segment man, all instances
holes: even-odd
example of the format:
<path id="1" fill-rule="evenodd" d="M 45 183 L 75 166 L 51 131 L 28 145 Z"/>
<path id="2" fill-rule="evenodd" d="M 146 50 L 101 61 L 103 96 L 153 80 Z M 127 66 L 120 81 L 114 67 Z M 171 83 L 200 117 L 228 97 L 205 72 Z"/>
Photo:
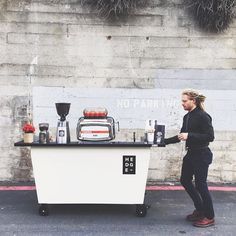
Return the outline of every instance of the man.
<path id="1" fill-rule="evenodd" d="M 214 225 L 214 211 L 211 196 L 208 189 L 207 182 L 208 168 L 212 161 L 213 154 L 207 145 L 214 140 L 214 131 L 212 125 L 212 120 L 209 114 L 204 111 L 203 103 L 204 103 L 206 97 L 193 90 L 186 90 L 182 92 L 182 107 L 188 112 L 183 119 L 183 123 L 180 134 L 165 140 L 165 144 L 170 144 L 182 141 L 186 141 L 186 146 L 187 152 L 183 159 L 183 161 L 180 181 L 186 191 L 194 202 L 195 209 L 192 214 L 187 215 L 186 219 L 193 222 L 193 225 L 199 227 L 206 227 Z M 193 176 L 195 180 L 195 187 L 192 182 Z"/>

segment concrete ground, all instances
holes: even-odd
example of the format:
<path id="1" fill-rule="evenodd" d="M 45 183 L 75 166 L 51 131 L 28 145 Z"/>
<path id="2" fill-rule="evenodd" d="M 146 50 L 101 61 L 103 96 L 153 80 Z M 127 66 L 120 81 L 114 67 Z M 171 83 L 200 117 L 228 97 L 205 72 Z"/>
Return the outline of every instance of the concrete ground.
<path id="1" fill-rule="evenodd" d="M 0 191 L 0 236 L 20 235 L 24 236 L 31 235 L 121 235 L 162 235 L 166 236 L 185 235 L 197 236 L 204 235 L 218 235 L 220 236 L 235 235 L 236 229 L 236 192 L 211 191 L 213 198 L 216 216 L 216 225 L 212 227 L 202 229 L 194 227 L 190 223 L 185 220 L 185 215 L 191 212 L 193 209 L 192 203 L 185 191 L 147 191 L 146 198 L 146 202 L 152 205 L 145 217 L 136 217 L 135 212 L 135 206 L 131 205 L 50 205 L 50 216 L 39 216 L 36 192 L 32 190 L 30 191 Z"/>

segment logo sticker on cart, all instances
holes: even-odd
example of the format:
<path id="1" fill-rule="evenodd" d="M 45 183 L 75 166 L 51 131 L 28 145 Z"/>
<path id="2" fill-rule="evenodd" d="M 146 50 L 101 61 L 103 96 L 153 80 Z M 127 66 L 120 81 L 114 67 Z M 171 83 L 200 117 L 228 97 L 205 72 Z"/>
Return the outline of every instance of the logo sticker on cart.
<path id="1" fill-rule="evenodd" d="M 136 172 L 136 156 L 132 155 L 123 155 L 123 174 L 135 174 Z"/>

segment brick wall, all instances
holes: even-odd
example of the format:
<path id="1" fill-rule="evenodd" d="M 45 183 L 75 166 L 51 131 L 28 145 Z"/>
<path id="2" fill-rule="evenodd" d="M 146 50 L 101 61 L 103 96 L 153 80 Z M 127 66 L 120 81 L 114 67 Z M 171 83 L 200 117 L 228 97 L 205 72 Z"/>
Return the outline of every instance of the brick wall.
<path id="1" fill-rule="evenodd" d="M 1 132 L 0 143 L 0 180 L 28 180 L 33 178 L 29 150 L 14 148 L 13 143 L 21 137 L 21 124 L 27 115 L 27 109 L 32 107 L 33 88 L 40 86 L 48 87 L 71 87 L 80 89 L 87 88 L 96 90 L 101 88 L 118 89 L 161 90 L 172 89 L 174 96 L 183 88 L 190 87 L 207 91 L 209 99 L 217 102 L 210 109 L 216 122 L 216 141 L 211 145 L 216 158 L 209 172 L 209 180 L 217 182 L 236 182 L 235 148 L 236 144 L 236 130 L 234 122 L 236 115 L 235 91 L 236 43 L 236 19 L 228 31 L 217 35 L 204 32 L 197 28 L 188 15 L 181 0 L 150 0 L 148 6 L 143 9 L 138 9 L 127 19 L 123 19 L 118 22 L 109 22 L 97 17 L 96 13 L 81 7 L 77 0 L 0 0 L 0 128 Z M 159 150 L 153 150 L 149 173 L 149 180 L 158 180 L 173 181 L 178 180 L 182 157 L 184 153 L 182 145 L 178 144 Z M 167 123 L 168 135 L 175 134 L 178 130 L 178 126 L 171 126 L 171 120 L 176 121 L 183 119 L 174 112 L 169 114 L 170 121 Z M 224 122 L 223 114 L 227 114 Z"/>

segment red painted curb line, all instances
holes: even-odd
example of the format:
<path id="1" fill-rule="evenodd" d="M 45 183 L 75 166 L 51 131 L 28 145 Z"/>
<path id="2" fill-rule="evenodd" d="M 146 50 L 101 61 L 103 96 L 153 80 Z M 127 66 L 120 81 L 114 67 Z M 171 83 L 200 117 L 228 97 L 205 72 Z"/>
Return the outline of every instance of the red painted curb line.
<path id="1" fill-rule="evenodd" d="M 34 190 L 37 188 L 34 186 L 0 186 L 0 191 L 25 191 Z"/>
<path id="2" fill-rule="evenodd" d="M 183 190 L 185 189 L 181 186 L 148 186 L 147 185 L 146 190 L 153 191 L 174 191 Z M 36 187 L 34 186 L 0 186 L 0 191 L 27 191 L 36 190 Z M 212 191 L 219 191 L 232 192 L 236 192 L 236 187 L 230 187 L 224 186 L 226 187 L 218 186 L 209 186 L 209 190 Z"/>
<path id="3" fill-rule="evenodd" d="M 148 186 L 147 185 L 146 190 L 152 191 L 163 190 L 174 191 L 179 190 L 183 190 L 185 189 L 181 186 Z M 210 186 L 208 187 L 210 191 L 236 191 L 236 187 L 230 187 L 224 186 L 226 187 L 218 186 Z"/>

